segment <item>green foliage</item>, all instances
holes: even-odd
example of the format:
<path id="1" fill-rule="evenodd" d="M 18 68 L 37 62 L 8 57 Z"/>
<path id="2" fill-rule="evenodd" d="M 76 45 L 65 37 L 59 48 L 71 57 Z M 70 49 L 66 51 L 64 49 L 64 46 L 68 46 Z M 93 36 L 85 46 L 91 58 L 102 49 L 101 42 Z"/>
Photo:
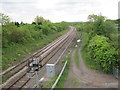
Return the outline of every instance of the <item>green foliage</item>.
<path id="1" fill-rule="evenodd" d="M 3 26 L 2 31 L 3 29 L 3 35 L 2 33 L 3 37 L 3 47 L 6 47 L 9 43 L 13 43 L 14 42 L 15 43 L 22 42 L 22 36 L 23 38 L 22 31 L 21 33 L 19 29 L 18 31 L 18 28 L 12 23 L 8 23 L 10 24 L 5 24 L 7 25 Z"/>
<path id="2" fill-rule="evenodd" d="M 33 24 L 37 23 L 35 24 L 40 25 L 51 23 L 51 21 L 47 20 L 46 21 L 43 17 L 39 16 L 41 17 L 37 16 L 35 19 L 35 23 L 33 23 Z"/>
<path id="3" fill-rule="evenodd" d="M 118 24 L 119 20 L 120 19 L 115 20 L 107 19 L 108 20 L 105 20 L 113 23 Z"/>
<path id="4" fill-rule="evenodd" d="M 63 21 L 64 22 L 58 23 L 54 23 L 54 26 L 58 29 L 55 29 L 59 32 L 63 30 L 66 30 L 68 28 L 69 24 L 68 23 Z"/>
<path id="5" fill-rule="evenodd" d="M 118 56 L 118 32 L 116 26 L 116 21 L 112 20 L 105 20 L 107 19 L 103 16 L 99 15 L 96 15 L 92 14 L 94 15 L 89 15 L 88 18 L 89 21 L 83 24 L 85 25 L 81 26 L 83 25 L 79 26 L 84 28 L 83 29 L 82 31 L 84 32 L 83 36 L 82 49 L 82 55 L 85 60 L 86 63 L 90 65 L 87 65 L 93 69 L 97 69 L 102 70 L 108 73 L 112 71 L 112 66 L 115 66 L 116 68 L 120 68 L 118 65 L 119 61 Z"/>
<path id="6" fill-rule="evenodd" d="M 112 44 L 117 50 L 118 47 L 118 29 L 116 27 L 115 23 L 111 21 L 106 21 L 105 24 L 105 36 L 108 37 Z"/>
<path id="7" fill-rule="evenodd" d="M 2 40 L 3 44 L 3 47 L 7 47 L 7 45 L 14 43 L 20 43 L 28 41 L 26 40 L 31 40 L 33 38 L 37 38 L 41 35 L 40 32 L 41 31 L 35 31 L 33 26 L 27 25 L 26 25 L 19 27 L 19 28 L 12 23 L 11 23 L 4 25 L 2 29 L 3 31 L 3 35 L 2 33 L 3 37 L 3 42 Z"/>
<path id="8" fill-rule="evenodd" d="M 14 64 L 15 64 L 14 62 L 18 63 L 21 58 L 25 57 L 28 53 L 38 49 L 44 45 L 48 44 L 50 42 L 55 38 L 59 36 L 61 32 L 65 32 L 68 27 L 69 26 L 65 26 L 64 25 L 65 24 L 58 23 L 58 24 L 50 22 L 49 20 L 45 20 L 45 19 L 41 17 L 38 17 L 34 20 L 37 21 L 31 24 L 26 24 L 22 22 L 20 24 L 17 22 L 9 22 L 9 17 L 3 14 L 4 17 L 3 17 L 5 21 L 4 21 L 2 29 L 2 42 L 3 56 L 2 61 L 3 59 L 3 68 L 5 69 Z M 60 29 L 61 29 L 59 33 L 58 32 L 59 25 L 63 25 L 64 27 L 65 28 L 59 28 Z M 50 36 L 51 35 L 53 36 Z M 45 41 L 42 41 L 43 40 Z"/>
<path id="9" fill-rule="evenodd" d="M 84 29 L 84 23 L 78 23 L 74 25 L 78 31 L 83 31 Z"/>
<path id="10" fill-rule="evenodd" d="M 2 13 L 0 13 L 0 21 L 1 25 L 4 25 L 10 22 L 10 20 L 9 16 L 6 15 Z"/>
<path id="11" fill-rule="evenodd" d="M 104 35 L 105 34 L 105 30 L 104 21 L 105 20 L 104 17 L 98 16 L 98 17 L 94 24 L 94 30 L 97 35 Z"/>
<path id="12" fill-rule="evenodd" d="M 32 38 L 32 40 L 37 38 L 41 38 L 42 36 L 42 32 L 41 28 L 40 30 L 41 26 L 30 24 L 26 24 L 28 25 L 24 25 L 18 28 L 24 33 L 24 41 L 31 40 Z"/>
<path id="13" fill-rule="evenodd" d="M 90 23 L 88 24 L 90 25 L 89 29 L 91 29 L 90 32 L 92 29 L 93 33 L 94 33 L 98 35 L 104 35 L 105 33 L 105 26 L 104 25 L 105 21 L 105 17 L 100 15 L 99 16 L 92 14 L 94 15 L 89 15 L 88 18 Z"/>
<path id="14" fill-rule="evenodd" d="M 38 50 L 43 47 L 43 46 L 48 44 L 58 37 L 59 36 L 65 33 L 67 30 L 61 32 L 57 33 L 59 32 L 54 32 L 54 34 L 50 33 L 52 34 L 48 34 L 48 36 L 44 35 L 43 37 L 43 34 L 41 38 L 37 38 L 33 40 L 34 39 L 27 40 L 26 42 L 20 43 L 14 43 L 7 46 L 7 48 L 2 48 L 2 69 L 4 70 L 11 66 L 16 64 L 20 62 L 22 60 L 28 56 L 29 56 L 34 52 Z"/>
<path id="15" fill-rule="evenodd" d="M 105 36 L 108 37 L 112 37 L 110 35 L 114 33 L 117 33 L 117 29 L 115 23 L 110 21 L 106 21 L 105 24 Z"/>
<path id="16" fill-rule="evenodd" d="M 83 32 L 82 39 L 82 49 L 87 49 L 87 47 L 89 43 L 89 34 L 85 32 Z"/>
<path id="17" fill-rule="evenodd" d="M 71 59 L 70 61 L 70 55 L 68 55 L 67 58 L 66 58 L 62 61 L 62 65 L 64 65 L 67 60 L 67 62 L 66 67 L 61 77 L 60 78 L 58 83 L 57 83 L 55 88 L 63 88 L 64 86 L 64 84 L 68 76 L 68 75 L 70 68 L 70 63 Z M 52 79 L 48 81 L 44 84 L 43 88 L 51 88 L 52 86 L 55 82 L 59 74 L 59 73 L 55 75 Z"/>
<path id="18" fill-rule="evenodd" d="M 120 19 L 117 19 L 116 21 L 119 27 L 120 27 Z"/>
<path id="19" fill-rule="evenodd" d="M 93 14 L 88 16 L 88 20 L 91 22 L 95 22 L 97 20 L 98 16 Z"/>
<path id="20" fill-rule="evenodd" d="M 42 17 L 37 16 L 35 19 L 35 23 L 38 25 L 42 25 L 44 21 L 44 18 Z"/>
<path id="21" fill-rule="evenodd" d="M 77 47 L 75 54 L 74 53 L 75 61 L 78 68 L 80 64 L 79 59 L 78 53 L 78 49 Z"/>
<path id="22" fill-rule="evenodd" d="M 88 48 L 89 42 L 89 34 L 85 32 L 83 32 L 82 37 L 82 46 L 81 53 L 82 57 L 85 62 L 85 63 L 87 66 L 88 67 L 92 69 L 99 70 L 101 70 L 99 66 L 98 65 L 97 66 L 95 62 L 90 60 L 88 52 L 89 52 Z"/>
<path id="23" fill-rule="evenodd" d="M 88 51 L 90 58 L 90 60 L 94 61 L 96 64 L 100 65 L 100 66 L 103 70 L 103 71 L 107 72 L 111 72 L 113 64 L 114 65 L 116 61 L 116 60 L 114 56 L 115 54 L 116 56 L 116 53 L 115 48 L 112 47 L 110 43 L 107 42 L 108 39 L 106 37 L 97 35 L 94 37 L 93 37 L 89 44 L 88 49 L 89 53 Z"/>
<path id="24" fill-rule="evenodd" d="M 53 33 L 57 31 L 62 31 L 68 28 L 68 26 L 65 26 L 62 24 L 64 26 L 60 26 L 61 27 L 65 27 L 63 28 L 59 28 L 59 26 L 61 23 L 59 24 L 48 23 L 46 24 L 41 25 L 31 24 L 21 24 L 21 25 L 16 22 L 14 23 L 16 24 L 12 23 L 7 23 L 7 24 L 3 26 L 2 31 L 3 29 L 3 37 L 2 44 L 3 42 L 3 47 L 7 47 L 9 44 L 16 43 L 23 43 L 27 41 L 32 40 L 39 38 L 42 38 L 43 35 L 47 35 L 51 33 Z"/>
<path id="25" fill-rule="evenodd" d="M 71 62 L 70 58 L 70 54 L 64 61 L 65 63 L 66 59 L 68 61 L 65 69 L 62 76 L 61 77 L 55 88 L 63 88 L 63 86 L 67 78 L 70 68 L 70 60 Z"/>
<path id="26" fill-rule="evenodd" d="M 18 27 L 21 25 L 17 22 L 15 22 L 15 25 Z"/>
<path id="27" fill-rule="evenodd" d="M 49 31 L 50 31 L 50 27 L 47 26 L 49 25 L 44 25 L 43 27 L 42 25 L 42 30 L 43 34 L 48 35 Z"/>

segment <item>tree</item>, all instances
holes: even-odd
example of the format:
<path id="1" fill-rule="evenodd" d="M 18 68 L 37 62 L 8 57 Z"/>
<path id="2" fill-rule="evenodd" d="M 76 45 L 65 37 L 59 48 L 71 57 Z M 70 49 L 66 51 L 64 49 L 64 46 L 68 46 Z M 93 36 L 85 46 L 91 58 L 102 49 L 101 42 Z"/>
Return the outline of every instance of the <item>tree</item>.
<path id="1" fill-rule="evenodd" d="M 15 25 L 18 27 L 21 25 L 17 22 L 15 22 Z"/>
<path id="2" fill-rule="evenodd" d="M 90 15 L 89 14 L 88 19 L 91 23 L 92 26 L 93 24 L 93 29 L 95 34 L 100 35 L 104 35 L 105 33 L 105 28 L 104 23 L 105 25 L 105 20 L 106 20 L 104 16 L 100 15 L 97 15 L 99 16 L 92 14 L 94 15 Z"/>
<path id="3" fill-rule="evenodd" d="M 115 23 L 111 21 L 106 21 L 105 24 L 105 36 L 110 37 L 111 34 L 116 33 L 117 33 L 117 29 Z"/>
<path id="4" fill-rule="evenodd" d="M 31 23 L 36 25 L 36 23 L 34 22 Z"/>
<path id="5" fill-rule="evenodd" d="M 99 35 L 104 35 L 105 33 L 105 28 L 104 24 L 105 22 L 105 18 L 102 16 L 98 16 L 97 19 L 94 24 L 95 25 L 94 30 L 95 28 L 95 33 Z"/>
<path id="6" fill-rule="evenodd" d="M 34 22 L 38 25 L 48 24 L 51 24 L 51 21 L 43 18 L 44 17 L 38 16 L 37 16 L 34 21 L 36 21 Z"/>
<path id="7" fill-rule="evenodd" d="M 91 22 L 95 22 L 97 19 L 97 15 L 91 14 L 93 15 L 90 15 L 88 16 L 88 20 Z"/>
<path id="8" fill-rule="evenodd" d="M 10 22 L 10 20 L 9 16 L 6 15 L 2 13 L 0 13 L 0 21 L 1 25 L 4 25 Z"/>
<path id="9" fill-rule="evenodd" d="M 20 24 L 23 25 L 24 24 L 22 20 Z"/>
<path id="10" fill-rule="evenodd" d="M 41 17 L 37 16 L 35 19 L 35 23 L 38 25 L 42 25 L 44 22 L 45 21 L 43 17 Z"/>

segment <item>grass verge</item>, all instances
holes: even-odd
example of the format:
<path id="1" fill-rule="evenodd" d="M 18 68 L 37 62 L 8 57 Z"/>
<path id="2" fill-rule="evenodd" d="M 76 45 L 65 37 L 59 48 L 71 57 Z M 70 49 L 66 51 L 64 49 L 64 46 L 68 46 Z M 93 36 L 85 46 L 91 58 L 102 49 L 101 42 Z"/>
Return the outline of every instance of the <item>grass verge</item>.
<path id="1" fill-rule="evenodd" d="M 69 70 L 70 66 L 70 55 L 64 60 L 66 61 L 67 59 L 68 62 L 64 71 L 60 79 L 59 80 L 59 81 L 56 86 L 55 88 L 63 88 L 64 84 L 66 80 L 70 69 Z"/>
<path id="2" fill-rule="evenodd" d="M 75 53 L 74 58 L 75 56 L 75 62 L 76 64 L 78 68 L 80 64 L 78 54 L 78 48 L 77 46 Z"/>
<path id="3" fill-rule="evenodd" d="M 58 75 L 57 73 L 54 77 L 49 80 L 47 80 L 43 86 L 43 88 L 51 88 L 54 83 L 56 80 L 58 76 Z"/>
<path id="4" fill-rule="evenodd" d="M 65 30 L 61 32 L 56 32 L 52 34 L 50 34 L 47 36 L 43 36 L 42 38 L 34 40 L 29 41 L 25 43 L 17 44 L 13 44 L 11 45 L 7 48 L 2 48 L 2 68 L 3 70 L 7 69 L 7 68 L 12 66 L 18 63 L 26 57 L 30 56 L 32 53 L 38 50 L 44 46 L 48 44 L 54 40 L 58 37 L 68 31 L 66 30 Z"/>
<path id="5" fill-rule="evenodd" d="M 88 49 L 87 50 L 88 42 L 88 38 L 89 40 L 88 36 L 89 37 L 87 33 L 83 33 L 82 38 L 82 44 L 81 55 L 85 63 L 88 68 L 101 71 L 100 67 L 98 66 L 100 65 L 98 65 L 93 61 L 89 58 Z"/>
<path id="6" fill-rule="evenodd" d="M 68 62 L 66 66 L 65 70 L 60 79 L 55 88 L 62 88 L 64 84 L 64 83 L 67 78 L 66 78 L 68 75 L 70 64 L 70 54 L 64 61 L 63 59 L 62 66 L 64 64 L 67 59 Z M 44 84 L 43 88 L 51 88 L 54 83 L 58 77 L 59 76 L 59 72 L 58 74 L 56 74 L 53 78 L 49 80 Z"/>

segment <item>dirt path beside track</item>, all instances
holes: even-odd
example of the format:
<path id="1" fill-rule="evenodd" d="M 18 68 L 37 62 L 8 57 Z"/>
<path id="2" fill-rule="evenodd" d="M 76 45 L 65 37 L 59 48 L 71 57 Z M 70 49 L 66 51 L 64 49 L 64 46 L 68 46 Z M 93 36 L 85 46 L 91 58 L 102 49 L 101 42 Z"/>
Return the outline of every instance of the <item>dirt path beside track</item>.
<path id="1" fill-rule="evenodd" d="M 71 55 L 71 60 L 70 71 L 68 75 L 67 79 L 64 85 L 64 88 L 118 88 L 118 80 L 114 77 L 111 75 L 110 75 L 100 72 L 94 70 L 88 69 L 83 60 L 81 56 L 80 49 L 80 47 L 78 47 L 78 51 L 79 59 L 80 64 L 78 68 L 76 65 L 74 55 L 76 51 L 76 48 L 74 49 Z"/>

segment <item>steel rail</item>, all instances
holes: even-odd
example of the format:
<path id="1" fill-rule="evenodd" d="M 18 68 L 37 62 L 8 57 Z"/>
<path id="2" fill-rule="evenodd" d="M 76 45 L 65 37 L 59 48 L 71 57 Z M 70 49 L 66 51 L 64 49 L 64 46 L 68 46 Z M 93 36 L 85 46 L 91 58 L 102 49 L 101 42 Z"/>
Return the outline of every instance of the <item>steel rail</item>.
<path id="1" fill-rule="evenodd" d="M 27 74 L 22 74 L 24 75 L 20 76 L 21 77 L 17 79 L 10 87 L 11 87 L 18 81 Z M 22 87 L 31 79 L 29 79 L 20 87 Z M 53 57 L 55 53 L 51 56 L 52 57 Z M 65 44 L 61 45 L 62 48 L 63 45 Z M 45 65 L 48 61 L 44 64 Z M 67 35 L 70 36 L 70 35 L 71 34 Z M 68 38 L 64 38 L 66 39 Z M 68 40 L 66 40 L 66 41 L 67 41 Z M 56 47 L 57 47 L 57 46 L 56 45 Z M 60 49 L 60 48 L 59 47 L 59 49 Z"/>
<path id="2" fill-rule="evenodd" d="M 8 73 L 11 74 L 8 72 L 12 72 L 14 69 L 21 70 L 26 66 L 26 62 L 29 60 L 30 62 L 30 59 L 33 59 L 31 58 L 38 54 L 40 55 L 39 56 L 45 52 L 50 48 L 52 47 L 62 39 L 69 35 L 72 31 L 70 31 L 60 37 L 56 40 L 46 46 L 38 51 L 38 52 L 34 54 L 30 57 L 18 64 L 12 68 L 8 71 L 4 73 L 3 74 L 3 75 Z M 16 72 L 13 72 L 11 76 L 10 74 L 8 78 L 7 76 L 7 79 L 14 75 Z M 44 51 L 42 51 L 43 49 Z M 46 50 L 44 50 L 44 49 L 45 49 Z M 39 54 L 39 53 L 40 53 L 41 54 Z M 21 65 L 22 65 L 22 66 L 21 67 Z M 20 67 L 19 68 L 19 66 L 20 66 Z"/>

